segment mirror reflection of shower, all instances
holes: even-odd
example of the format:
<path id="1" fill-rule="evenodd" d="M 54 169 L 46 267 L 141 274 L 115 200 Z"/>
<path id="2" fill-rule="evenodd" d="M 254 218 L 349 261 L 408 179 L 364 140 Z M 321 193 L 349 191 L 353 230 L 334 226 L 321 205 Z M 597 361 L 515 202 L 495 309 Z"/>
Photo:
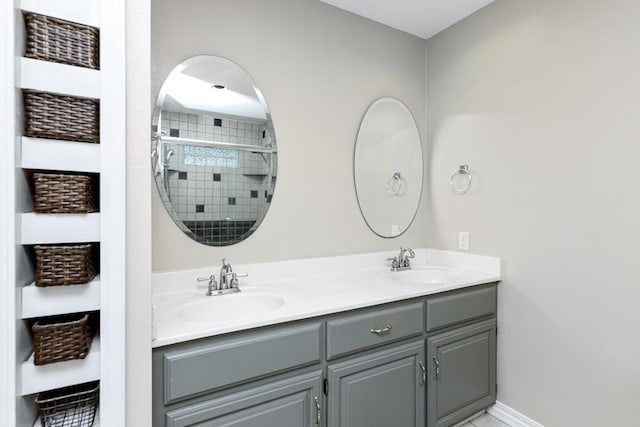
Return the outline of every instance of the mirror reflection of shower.
<path id="1" fill-rule="evenodd" d="M 170 160 L 175 154 L 174 150 L 167 147 L 164 157 L 163 169 L 163 174 L 164 184 L 168 194 L 169 199 L 171 199 L 171 195 L 169 183 L 169 179 L 168 175 L 170 167 Z"/>
<path id="2" fill-rule="evenodd" d="M 223 58 L 208 56 L 192 57 L 174 68 L 160 90 L 152 123 L 153 141 L 152 152 L 157 186 L 166 209 L 177 226 L 189 237 L 201 243 L 212 246 L 225 246 L 239 242 L 251 235 L 259 226 L 271 203 L 277 176 L 277 153 L 275 132 L 270 114 L 261 92 L 243 69 Z"/>

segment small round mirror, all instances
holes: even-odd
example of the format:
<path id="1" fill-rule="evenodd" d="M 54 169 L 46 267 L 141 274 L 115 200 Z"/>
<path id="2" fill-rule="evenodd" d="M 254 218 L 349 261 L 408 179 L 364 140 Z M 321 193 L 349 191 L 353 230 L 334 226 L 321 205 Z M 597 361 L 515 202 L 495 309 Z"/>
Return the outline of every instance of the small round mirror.
<path id="1" fill-rule="evenodd" d="M 189 237 L 203 244 L 213 246 L 226 246 L 242 241 L 257 229 L 269 208 L 275 187 L 277 164 L 276 138 L 268 107 L 261 92 L 253 80 L 241 67 L 226 59 L 213 56 L 197 56 L 188 59 L 174 68 L 165 81 L 159 93 L 152 121 L 152 165 L 156 183 L 165 207 L 176 225 Z"/>
<path id="2" fill-rule="evenodd" d="M 379 236 L 389 238 L 398 236 L 407 230 L 416 214 L 422 190 L 423 172 L 423 163 L 420 136 L 414 119 L 407 107 L 398 100 L 391 98 L 383 98 L 374 102 L 366 112 L 360 126 L 355 146 L 354 169 L 356 192 L 361 212 L 369 228 Z"/>

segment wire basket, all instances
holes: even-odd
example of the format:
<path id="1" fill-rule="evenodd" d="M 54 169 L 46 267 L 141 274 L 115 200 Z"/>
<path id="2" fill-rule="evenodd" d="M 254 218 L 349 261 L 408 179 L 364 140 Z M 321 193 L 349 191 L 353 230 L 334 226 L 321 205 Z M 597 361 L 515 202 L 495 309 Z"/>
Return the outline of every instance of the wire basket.
<path id="1" fill-rule="evenodd" d="M 35 284 L 39 287 L 76 285 L 85 284 L 91 281 L 96 275 L 96 270 L 93 260 L 93 244 L 84 244 L 80 245 L 36 245 L 34 249 L 36 254 L 36 263 Z"/>
<path id="2" fill-rule="evenodd" d="M 83 359 L 88 355 L 92 341 L 91 330 L 89 323 L 89 314 L 75 314 L 38 319 L 32 326 L 33 338 L 34 360 L 34 365 L 42 365 L 70 360 Z"/>
<path id="3" fill-rule="evenodd" d="M 28 12 L 24 12 L 26 36 L 25 57 L 41 60 L 95 69 L 99 69 L 99 30 L 96 28 L 59 19 Z"/>
<path id="4" fill-rule="evenodd" d="M 33 210 L 37 213 L 85 213 L 96 212 L 96 208 L 93 191 L 93 180 L 91 176 L 87 175 L 77 175 L 42 173 L 33 173 L 32 177 L 33 187 Z"/>
<path id="5" fill-rule="evenodd" d="M 35 402 L 39 405 L 42 427 L 90 427 L 93 425 L 98 404 L 99 394 L 99 381 L 40 393 L 36 397 Z"/>
<path id="6" fill-rule="evenodd" d="M 23 95 L 25 115 L 25 135 L 30 137 L 54 139 L 83 142 L 98 143 L 100 138 L 99 131 L 99 118 L 100 114 L 99 101 L 95 99 L 70 96 L 38 91 L 23 89 Z"/>

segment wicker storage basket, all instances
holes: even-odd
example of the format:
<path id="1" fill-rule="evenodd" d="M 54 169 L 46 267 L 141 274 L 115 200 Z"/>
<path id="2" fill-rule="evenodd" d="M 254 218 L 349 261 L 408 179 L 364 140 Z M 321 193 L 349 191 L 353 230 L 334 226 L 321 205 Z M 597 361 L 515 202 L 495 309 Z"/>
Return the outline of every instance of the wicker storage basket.
<path id="1" fill-rule="evenodd" d="M 35 402 L 39 405 L 42 427 L 91 427 L 94 422 L 99 396 L 99 382 L 88 383 L 40 393 L 36 397 Z"/>
<path id="2" fill-rule="evenodd" d="M 93 181 L 91 176 L 85 175 L 52 174 L 48 173 L 33 173 L 33 211 L 39 213 L 88 213 L 97 211 L 93 194 Z"/>
<path id="3" fill-rule="evenodd" d="M 35 245 L 36 263 L 35 284 L 39 287 L 76 285 L 88 283 L 96 276 L 96 270 L 93 263 L 92 244 L 52 246 Z"/>
<path id="4" fill-rule="evenodd" d="M 96 28 L 28 12 L 24 12 L 26 35 L 25 57 L 29 58 L 95 69 L 99 69 L 99 30 Z"/>
<path id="5" fill-rule="evenodd" d="M 34 359 L 35 365 L 43 365 L 58 362 L 85 358 L 89 351 L 92 339 L 90 331 L 89 318 L 89 314 L 74 314 L 40 319 L 35 322 L 32 327 L 33 337 Z"/>
<path id="6" fill-rule="evenodd" d="M 23 93 L 25 114 L 25 135 L 31 137 L 54 139 L 94 143 L 98 143 L 100 138 L 99 131 L 99 101 L 95 99 L 77 97 L 24 89 Z"/>

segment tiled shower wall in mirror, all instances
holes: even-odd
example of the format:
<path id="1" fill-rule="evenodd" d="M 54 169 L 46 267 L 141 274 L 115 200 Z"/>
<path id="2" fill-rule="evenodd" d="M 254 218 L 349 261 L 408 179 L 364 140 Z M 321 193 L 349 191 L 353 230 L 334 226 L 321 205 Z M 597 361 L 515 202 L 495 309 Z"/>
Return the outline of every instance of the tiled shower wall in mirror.
<path id="1" fill-rule="evenodd" d="M 211 240 L 220 244 L 231 244 L 238 240 L 263 216 L 272 197 L 272 191 L 277 169 L 275 154 L 262 153 L 178 144 L 165 142 L 165 185 L 174 211 L 171 215 L 180 219 L 188 229 L 202 239 Z M 275 141 L 273 130 L 270 124 L 260 124 L 205 115 L 200 115 L 163 111 L 161 129 L 166 136 L 250 145 L 266 146 Z"/>

